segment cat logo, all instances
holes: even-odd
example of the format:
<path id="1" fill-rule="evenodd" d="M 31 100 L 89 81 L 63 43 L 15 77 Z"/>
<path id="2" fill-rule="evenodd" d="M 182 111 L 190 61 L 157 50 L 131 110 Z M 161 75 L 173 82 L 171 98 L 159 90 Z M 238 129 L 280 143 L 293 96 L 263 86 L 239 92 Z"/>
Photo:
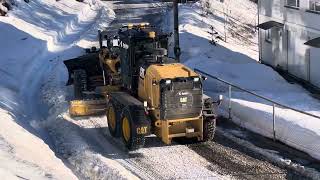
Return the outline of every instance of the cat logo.
<path id="1" fill-rule="evenodd" d="M 147 126 L 141 126 L 143 127 L 138 127 L 137 130 L 137 134 L 147 134 Z"/>

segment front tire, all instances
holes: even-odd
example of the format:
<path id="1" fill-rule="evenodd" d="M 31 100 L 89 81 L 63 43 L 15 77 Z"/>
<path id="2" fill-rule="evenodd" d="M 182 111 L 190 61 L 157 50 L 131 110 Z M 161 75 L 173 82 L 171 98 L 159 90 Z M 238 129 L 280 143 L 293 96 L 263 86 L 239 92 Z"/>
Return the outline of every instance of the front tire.
<path id="1" fill-rule="evenodd" d="M 111 136 L 116 137 L 120 137 L 120 127 L 119 118 L 119 114 L 116 108 L 116 107 L 112 101 L 111 101 L 108 103 L 106 115 L 107 116 L 108 126 L 109 131 L 111 135 Z"/>
<path id="2" fill-rule="evenodd" d="M 215 134 L 216 126 L 216 119 L 214 118 L 204 118 L 203 123 L 203 141 L 205 142 L 214 140 L 213 139 Z"/>
<path id="3" fill-rule="evenodd" d="M 121 132 L 123 141 L 126 147 L 130 150 L 135 150 L 143 147 L 145 143 L 145 137 L 146 136 L 137 134 L 134 122 L 131 115 L 129 111 L 125 110 L 121 119 Z"/>

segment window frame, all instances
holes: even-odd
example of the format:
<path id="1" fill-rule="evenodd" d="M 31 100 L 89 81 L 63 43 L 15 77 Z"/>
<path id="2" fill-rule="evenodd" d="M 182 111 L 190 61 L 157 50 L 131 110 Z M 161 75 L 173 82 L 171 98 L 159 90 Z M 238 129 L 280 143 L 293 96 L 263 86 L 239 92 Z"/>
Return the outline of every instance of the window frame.
<path id="1" fill-rule="evenodd" d="M 272 41 L 272 27 L 271 29 L 265 30 L 265 41 L 269 43 L 273 42 Z"/>
<path id="2" fill-rule="evenodd" d="M 318 10 L 316 10 L 316 9 L 317 5 L 316 7 L 317 3 L 320 8 L 320 1 L 314 0 L 309 0 L 309 6 L 308 10 L 312 12 L 320 13 L 320 9 Z"/>
<path id="3" fill-rule="evenodd" d="M 300 0 L 293 0 L 295 1 L 295 5 L 291 5 L 287 2 L 290 0 L 286 0 L 286 4 L 285 5 L 286 7 L 290 7 L 299 9 L 300 7 Z"/>

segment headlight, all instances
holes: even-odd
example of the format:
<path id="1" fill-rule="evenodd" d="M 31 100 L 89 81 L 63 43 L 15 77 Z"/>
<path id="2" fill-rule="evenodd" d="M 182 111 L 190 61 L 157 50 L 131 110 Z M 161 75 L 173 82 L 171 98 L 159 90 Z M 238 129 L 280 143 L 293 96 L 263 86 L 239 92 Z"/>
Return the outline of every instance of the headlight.
<path id="1" fill-rule="evenodd" d="M 200 79 L 201 78 L 198 77 L 194 78 L 194 82 L 198 82 Z"/>
<path id="2" fill-rule="evenodd" d="M 166 80 L 165 84 L 166 83 L 167 84 L 171 84 L 171 80 Z"/>

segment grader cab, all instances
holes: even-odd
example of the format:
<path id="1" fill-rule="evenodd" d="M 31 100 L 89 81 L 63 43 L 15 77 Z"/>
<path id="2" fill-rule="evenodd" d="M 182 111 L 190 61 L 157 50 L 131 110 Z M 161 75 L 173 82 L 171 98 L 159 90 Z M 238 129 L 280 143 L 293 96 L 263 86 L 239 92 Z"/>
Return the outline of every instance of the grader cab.
<path id="1" fill-rule="evenodd" d="M 191 138 L 195 138 L 200 141 L 205 141 L 212 140 L 215 131 L 216 119 L 214 104 L 219 104 L 219 101 L 215 102 L 209 97 L 203 94 L 203 77 L 184 65 L 176 62 L 175 59 L 169 58 L 167 54 L 168 44 L 168 34 L 163 34 L 154 27 L 147 24 L 126 25 L 119 29 L 115 35 L 108 35 L 108 32 L 99 32 L 99 42 L 100 46 L 98 50 L 92 49 L 88 54 L 78 58 L 65 61 L 69 74 L 68 85 L 74 84 L 75 100 L 71 101 L 69 111 L 72 116 L 92 115 L 100 113 L 105 113 L 107 117 L 110 134 L 115 137 L 121 137 L 128 149 L 136 149 L 142 147 L 145 142 L 145 137 L 151 134 L 156 134 L 165 144 L 170 144 L 173 138 L 180 137 Z"/>

